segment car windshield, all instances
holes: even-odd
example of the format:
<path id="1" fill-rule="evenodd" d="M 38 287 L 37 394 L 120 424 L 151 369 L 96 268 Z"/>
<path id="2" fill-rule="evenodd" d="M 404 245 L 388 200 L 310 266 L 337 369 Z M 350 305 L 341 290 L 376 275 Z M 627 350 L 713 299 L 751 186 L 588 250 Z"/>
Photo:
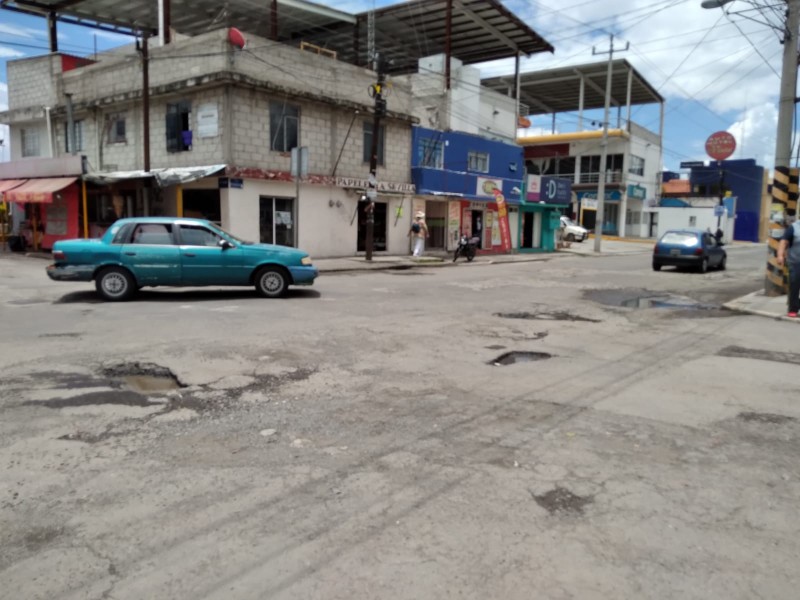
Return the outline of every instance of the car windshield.
<path id="1" fill-rule="evenodd" d="M 683 232 L 666 232 L 660 242 L 664 244 L 681 245 L 689 247 L 692 246 L 697 245 L 698 241 L 697 235 L 693 233 Z"/>
<path id="2" fill-rule="evenodd" d="M 568 226 L 577 226 L 579 225 L 570 219 L 571 218 L 565 217 L 561 217 L 562 223 L 563 225 Z"/>
<path id="3" fill-rule="evenodd" d="M 243 245 L 252 245 L 253 242 L 242 240 L 233 235 L 219 227 L 213 224 L 210 224 L 211 228 L 222 234 L 228 238 L 236 243 Z"/>

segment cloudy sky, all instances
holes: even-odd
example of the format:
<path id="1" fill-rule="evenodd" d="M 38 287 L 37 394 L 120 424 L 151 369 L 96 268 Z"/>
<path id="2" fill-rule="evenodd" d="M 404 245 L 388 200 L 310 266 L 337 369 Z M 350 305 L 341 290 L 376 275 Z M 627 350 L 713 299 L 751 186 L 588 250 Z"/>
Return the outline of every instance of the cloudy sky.
<path id="1" fill-rule="evenodd" d="M 773 166 L 782 52 L 781 35 L 776 29 L 783 19 L 780 0 L 736 0 L 723 9 L 703 10 L 700 0 L 502 0 L 504 4 L 555 47 L 554 54 L 539 54 L 522 61 L 523 72 L 604 60 L 604 56 L 593 56 L 592 49 L 608 50 L 610 34 L 614 34 L 617 49 L 629 44 L 629 49 L 617 56 L 627 59 L 666 99 L 664 168 L 677 171 L 682 160 L 706 160 L 704 140 L 714 131 L 727 130 L 736 136 L 738 148 L 733 158 L 752 158 L 765 167 Z M 0 10 L 0 110 L 7 107 L 6 60 L 47 53 L 46 21 Z M 96 47 L 101 50 L 129 42 L 129 38 L 93 30 L 59 25 L 60 49 L 76 55 L 90 55 Z M 324 4 L 345 11 L 360 12 L 397 3 L 389 0 L 332 0 Z M 659 119 L 656 107 L 634 108 L 633 121 L 657 132 Z M 485 76 L 513 73 L 513 60 L 479 66 Z M 566 132 L 575 130 L 576 113 L 558 115 L 555 129 Z M 534 126 L 551 130 L 551 117 L 534 122 Z M 8 160 L 8 142 L 0 147 L 0 160 Z M 7 139 L 7 133 L 0 127 L 0 139 Z"/>

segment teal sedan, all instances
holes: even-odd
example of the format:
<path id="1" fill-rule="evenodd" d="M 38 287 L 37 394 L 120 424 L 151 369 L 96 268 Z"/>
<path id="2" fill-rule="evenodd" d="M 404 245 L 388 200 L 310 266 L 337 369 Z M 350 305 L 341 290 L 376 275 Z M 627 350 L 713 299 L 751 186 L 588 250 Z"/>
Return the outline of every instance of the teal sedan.
<path id="1" fill-rule="evenodd" d="M 285 295 L 290 285 L 311 286 L 319 273 L 308 254 L 296 248 L 243 241 L 206 220 L 170 217 L 142 217 L 117 220 L 100 239 L 82 239 L 57 241 L 52 249 L 54 264 L 47 267 L 47 275 L 54 281 L 94 281 L 98 295 L 109 301 L 129 300 L 140 288 L 147 286 L 253 286 L 262 297 L 275 298 Z"/>

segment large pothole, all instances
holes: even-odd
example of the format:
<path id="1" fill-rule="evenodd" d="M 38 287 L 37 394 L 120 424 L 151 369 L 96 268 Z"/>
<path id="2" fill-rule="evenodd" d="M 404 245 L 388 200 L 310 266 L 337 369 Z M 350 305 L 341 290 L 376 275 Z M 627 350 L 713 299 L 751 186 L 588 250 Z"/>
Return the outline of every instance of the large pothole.
<path id="1" fill-rule="evenodd" d="M 520 351 L 511 351 L 500 355 L 488 363 L 494 366 L 505 366 L 520 363 L 525 363 L 534 362 L 551 358 L 551 354 L 542 352 Z"/>

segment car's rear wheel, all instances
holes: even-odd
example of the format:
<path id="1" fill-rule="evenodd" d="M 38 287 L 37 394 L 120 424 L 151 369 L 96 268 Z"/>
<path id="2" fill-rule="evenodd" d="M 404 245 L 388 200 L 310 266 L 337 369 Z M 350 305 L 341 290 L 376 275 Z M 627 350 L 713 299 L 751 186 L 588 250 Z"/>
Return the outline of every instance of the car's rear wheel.
<path id="1" fill-rule="evenodd" d="M 283 269 L 279 267 L 265 267 L 257 272 L 254 279 L 255 287 L 258 294 L 263 297 L 270 298 L 278 298 L 284 296 L 288 288 L 289 282 L 289 277 L 287 272 Z"/>
<path id="2" fill-rule="evenodd" d="M 137 290 L 137 285 L 132 275 L 126 269 L 119 267 L 109 267 L 100 271 L 97 275 L 95 279 L 96 290 L 101 297 L 108 301 L 124 301 L 130 299 Z"/>
<path id="3" fill-rule="evenodd" d="M 572 242 L 575 241 L 575 235 L 572 233 L 568 233 L 565 237 L 566 241 Z"/>
<path id="4" fill-rule="evenodd" d="M 704 257 L 705 258 L 702 258 L 700 263 L 698 267 L 698 271 L 701 273 L 706 273 L 708 269 L 708 258 Z"/>
<path id="5" fill-rule="evenodd" d="M 652 264 L 653 271 L 660 271 L 662 267 L 662 265 L 658 263 L 654 262 Z"/>
<path id="6" fill-rule="evenodd" d="M 719 270 L 726 270 L 726 258 L 724 255 L 719 264 Z"/>

